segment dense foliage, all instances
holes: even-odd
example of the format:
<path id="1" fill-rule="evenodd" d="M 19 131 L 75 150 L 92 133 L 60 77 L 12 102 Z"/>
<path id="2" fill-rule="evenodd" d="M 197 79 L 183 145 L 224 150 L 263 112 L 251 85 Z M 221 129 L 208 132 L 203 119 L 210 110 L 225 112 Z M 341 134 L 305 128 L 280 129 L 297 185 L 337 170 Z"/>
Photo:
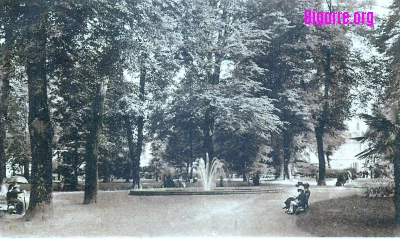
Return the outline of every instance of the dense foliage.
<path id="1" fill-rule="evenodd" d="M 332 152 L 344 141 L 341 132 L 346 130 L 345 121 L 351 117 L 357 90 L 362 89 L 364 100 L 379 85 L 386 84 L 383 90 L 368 99 L 379 105 L 387 99 L 394 104 L 398 98 L 398 20 L 399 2 L 393 5 L 393 14 L 382 28 L 381 39 L 374 38 L 376 32 L 339 24 L 320 27 L 303 23 L 303 9 L 317 8 L 332 12 L 362 6 L 339 2 L 308 0 L 249 0 L 213 0 L 207 1 L 185 0 L 154 0 L 132 1 L 121 0 L 65 1 L 39 1 L 35 4 L 22 0 L 2 0 L 1 7 L 0 49 L 1 53 L 0 162 L 0 179 L 4 178 L 7 164 L 29 177 L 29 160 L 33 169 L 31 179 L 38 189 L 51 183 L 51 165 L 68 168 L 72 190 L 76 185 L 79 176 L 85 176 L 85 203 L 95 203 L 99 178 L 106 182 L 115 177 L 134 180 L 132 187 L 140 187 L 141 174 L 152 173 L 158 178 L 175 172 L 186 179 L 191 179 L 194 160 L 207 155 L 223 159 L 230 174 L 241 174 L 244 181 L 251 174 L 274 174 L 280 178 L 291 178 L 292 168 L 307 148 L 313 147 L 319 158 L 319 185 L 325 185 L 325 166 Z M 362 37 L 391 57 L 387 65 L 377 55 L 367 59 L 361 57 L 361 52 L 352 49 L 353 36 Z M 378 148 L 385 138 L 381 138 L 372 152 L 392 157 L 396 156 Z M 40 191 L 32 197 L 44 197 L 38 203 L 51 200 L 51 189 L 42 195 Z M 143 154 L 151 157 L 150 165 L 142 168 Z M 377 72 L 390 72 L 380 77 Z M 370 135 L 377 135 L 376 131 L 371 131 Z"/>

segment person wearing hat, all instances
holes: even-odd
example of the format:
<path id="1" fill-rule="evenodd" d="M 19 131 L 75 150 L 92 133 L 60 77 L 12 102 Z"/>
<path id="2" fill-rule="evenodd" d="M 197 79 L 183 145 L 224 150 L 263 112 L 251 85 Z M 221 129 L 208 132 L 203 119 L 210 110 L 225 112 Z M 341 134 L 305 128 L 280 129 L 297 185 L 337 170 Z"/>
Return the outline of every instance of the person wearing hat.
<path id="1" fill-rule="evenodd" d="M 294 207 L 300 207 L 305 208 L 305 207 L 308 203 L 307 195 L 305 194 L 304 185 L 303 187 L 302 185 L 298 187 L 297 190 L 299 192 L 298 196 L 296 196 L 295 200 L 290 201 L 290 206 L 286 213 L 291 214 L 295 213 L 294 212 Z"/>
<path id="2" fill-rule="evenodd" d="M 10 189 L 8 193 L 7 191 L 7 195 L 6 197 L 8 206 L 12 205 L 15 206 L 16 212 L 18 214 L 22 214 L 23 208 L 23 204 L 18 198 L 18 194 L 22 193 L 21 192 L 20 187 L 21 186 L 17 184 L 12 186 L 10 184 Z"/>
<path id="3" fill-rule="evenodd" d="M 300 181 L 297 181 L 299 182 L 295 185 L 296 187 L 303 186 L 304 188 L 304 193 L 305 193 L 307 197 L 307 201 L 309 200 L 311 193 L 309 186 L 310 188 L 310 184 L 308 183 L 304 183 Z M 305 210 L 308 207 L 308 203 L 307 203 L 304 208 Z"/>
<path id="4" fill-rule="evenodd" d="M 286 209 L 286 212 L 289 211 L 290 207 L 290 203 L 293 201 L 295 201 L 300 194 L 301 193 L 298 189 L 302 184 L 302 182 L 299 182 L 295 185 L 297 189 L 297 194 L 293 196 L 288 197 L 285 201 L 285 203 L 284 201 L 285 206 L 281 208 L 284 209 Z"/>

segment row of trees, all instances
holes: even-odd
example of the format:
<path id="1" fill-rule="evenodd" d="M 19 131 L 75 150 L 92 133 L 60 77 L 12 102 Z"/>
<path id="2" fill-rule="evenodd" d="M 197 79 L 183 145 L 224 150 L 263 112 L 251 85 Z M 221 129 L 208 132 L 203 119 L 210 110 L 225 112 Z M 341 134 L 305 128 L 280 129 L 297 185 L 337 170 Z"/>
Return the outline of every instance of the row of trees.
<path id="1" fill-rule="evenodd" d="M 359 157 L 375 163 L 379 161 L 385 164 L 393 165 L 394 173 L 394 185 L 395 225 L 400 226 L 400 133 L 399 129 L 400 109 L 399 100 L 400 96 L 399 87 L 400 79 L 399 75 L 400 57 L 400 1 L 393 1 L 390 15 L 381 28 L 375 33 L 373 42 L 382 54 L 378 59 L 372 59 L 373 63 L 371 69 L 367 72 L 371 77 L 369 82 L 365 82 L 366 85 L 371 83 L 378 86 L 374 93 L 375 100 L 370 114 L 365 113 L 361 115 L 369 128 L 365 135 L 356 139 L 368 144 L 368 148 L 359 154 Z"/>
<path id="2" fill-rule="evenodd" d="M 0 120 L 0 178 L 5 178 L 6 163 L 10 161 L 26 166 L 24 172 L 29 176 L 28 165 L 31 158 L 31 204 L 27 218 L 33 216 L 36 207 L 51 203 L 52 149 L 62 152 L 63 163 L 70 165 L 76 182 L 79 166 L 85 165 L 85 204 L 97 202 L 98 179 L 100 175 L 106 180 L 113 174 L 133 180 L 133 186 L 139 187 L 142 149 L 145 142 L 152 142 L 152 160 L 149 168 L 157 172 L 165 165 L 181 168 L 190 177 L 190 169 L 195 159 L 207 155 L 225 159 L 228 168 L 245 176 L 250 171 L 268 167 L 281 178 L 290 177 L 291 166 L 307 146 L 315 145 L 319 160 L 319 185 L 325 185 L 325 157 L 341 141 L 338 137 L 345 128 L 344 121 L 352 116 L 351 106 L 357 98 L 354 93 L 360 84 L 365 85 L 364 93 L 382 83 L 376 75 L 367 73 L 376 62 L 370 59 L 362 61 L 361 53 L 351 48 L 352 38 L 370 36 L 370 31 L 364 26 L 328 25 L 321 27 L 303 24 L 303 10 L 313 8 L 334 11 L 368 8 L 364 2 L 338 2 L 306 0 L 241 1 L 219 0 L 200 1 L 184 0 L 109 1 L 103 0 L 78 2 L 73 0 L 54 1 L 2 0 L 1 5 L 1 76 L 2 88 Z M 381 63 L 377 68 L 382 69 L 387 66 Z"/>

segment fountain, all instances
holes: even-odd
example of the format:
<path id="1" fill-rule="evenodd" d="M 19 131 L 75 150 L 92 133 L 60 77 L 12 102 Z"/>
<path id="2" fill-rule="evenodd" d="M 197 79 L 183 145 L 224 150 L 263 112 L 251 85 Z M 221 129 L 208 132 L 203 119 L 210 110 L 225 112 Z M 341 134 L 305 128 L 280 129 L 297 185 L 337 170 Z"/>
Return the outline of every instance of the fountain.
<path id="1" fill-rule="evenodd" d="M 197 165 L 194 165 L 194 169 L 196 169 L 201 178 L 204 190 L 205 191 L 209 191 L 214 188 L 215 184 L 215 178 L 218 174 L 223 177 L 225 177 L 225 174 L 223 168 L 224 165 L 220 159 L 214 158 L 210 164 L 208 154 L 206 154 L 206 161 L 205 161 L 201 158 L 197 159 L 196 161 Z"/>
<path id="2" fill-rule="evenodd" d="M 281 191 L 281 189 L 273 189 L 266 187 L 261 188 L 261 187 L 246 186 L 238 187 L 223 187 L 215 188 L 215 181 L 217 176 L 220 176 L 222 178 L 226 178 L 225 176 L 224 165 L 222 161 L 216 158 L 214 158 L 210 164 L 208 154 L 206 154 L 206 161 L 202 158 L 197 159 L 192 167 L 197 171 L 196 173 L 200 176 L 203 187 L 202 189 L 198 187 L 180 188 L 156 188 L 138 189 L 134 189 L 130 191 L 130 195 L 143 196 L 149 196 L 176 195 L 215 195 L 236 194 L 240 194 L 276 192 Z"/>

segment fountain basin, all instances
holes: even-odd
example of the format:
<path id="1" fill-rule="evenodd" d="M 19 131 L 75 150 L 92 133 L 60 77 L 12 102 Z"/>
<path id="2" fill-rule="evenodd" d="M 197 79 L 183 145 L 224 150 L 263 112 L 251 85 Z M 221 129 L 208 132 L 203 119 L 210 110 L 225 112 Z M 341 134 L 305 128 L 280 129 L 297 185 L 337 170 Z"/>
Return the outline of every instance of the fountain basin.
<path id="1" fill-rule="evenodd" d="M 184 195 L 220 195 L 243 194 L 250 194 L 273 193 L 283 192 L 283 188 L 277 188 L 255 187 L 223 187 L 210 190 L 205 190 L 198 188 L 165 188 L 143 189 L 134 189 L 130 190 L 130 195 L 139 196 L 163 196 Z"/>

